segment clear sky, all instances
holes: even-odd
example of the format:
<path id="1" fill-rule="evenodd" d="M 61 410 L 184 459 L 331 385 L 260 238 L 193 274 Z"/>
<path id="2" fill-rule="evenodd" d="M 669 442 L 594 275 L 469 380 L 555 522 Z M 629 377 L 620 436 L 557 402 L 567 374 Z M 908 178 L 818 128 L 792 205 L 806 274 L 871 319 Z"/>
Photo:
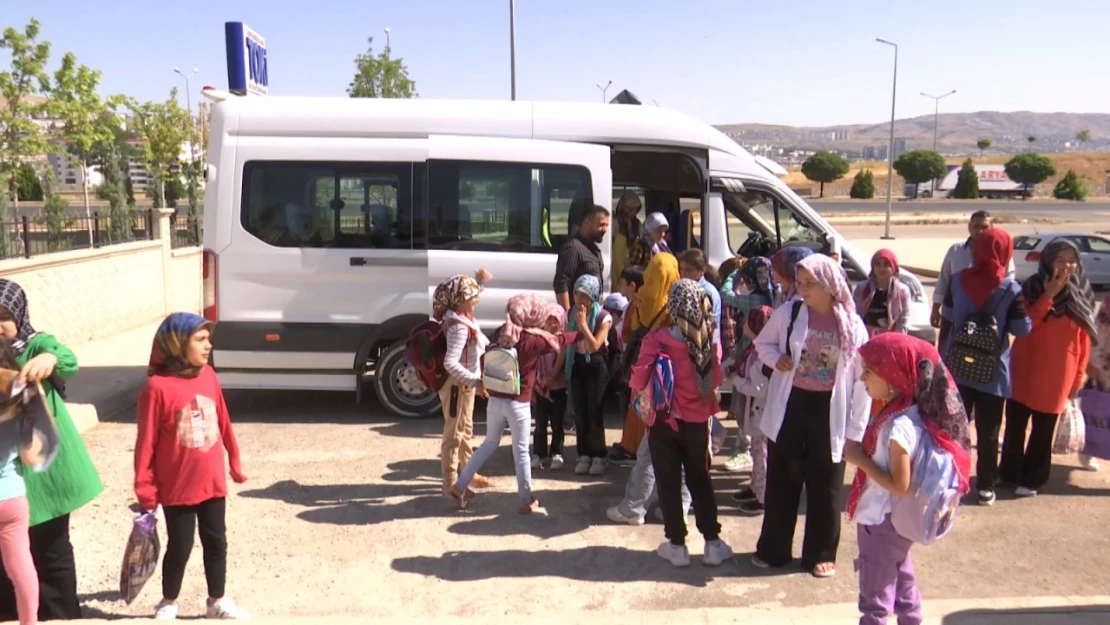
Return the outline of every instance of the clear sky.
<path id="1" fill-rule="evenodd" d="M 518 99 L 600 101 L 598 85 L 612 80 L 609 98 L 626 87 L 646 102 L 681 110 L 713 123 L 747 122 L 815 125 L 889 120 L 893 48 L 874 42 L 877 35 L 900 44 L 898 118 L 932 113 L 933 103 L 918 94 L 959 90 L 941 103 L 944 112 L 991 110 L 1110 112 L 1110 0 L 968 0 L 946 3 L 924 3 L 905 0 L 681 0 L 517 0 L 516 9 Z M 353 57 L 366 49 L 367 36 L 380 49 L 389 26 L 394 55 L 404 57 L 422 98 L 508 99 L 510 92 L 508 0 L 189 0 L 182 2 L 55 0 L 0 0 L 0 27 L 22 27 L 32 15 L 43 23 L 43 36 L 54 43 L 53 70 L 64 51 L 74 51 L 82 62 L 104 71 L 103 91 L 161 100 L 171 87 L 185 84 L 171 69 L 200 68 L 193 82 L 193 105 L 203 84 L 227 89 L 224 21 L 244 21 L 267 40 L 271 95 L 343 96 L 353 74 Z"/>

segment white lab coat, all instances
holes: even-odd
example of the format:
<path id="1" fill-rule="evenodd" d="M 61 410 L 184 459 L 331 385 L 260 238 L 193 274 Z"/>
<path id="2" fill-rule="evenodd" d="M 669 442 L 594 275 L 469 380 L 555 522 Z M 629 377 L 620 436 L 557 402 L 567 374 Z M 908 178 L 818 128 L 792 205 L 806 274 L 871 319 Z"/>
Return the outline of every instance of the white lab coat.
<path id="1" fill-rule="evenodd" d="M 831 438 L 832 462 L 838 463 L 842 460 L 843 447 L 846 440 L 861 441 L 870 416 L 871 402 L 861 378 L 863 370 L 862 361 L 858 353 L 847 355 L 843 353 L 837 363 L 829 413 Z M 775 441 L 784 421 L 786 406 L 792 390 L 795 371 L 781 372 L 775 369 L 769 382 L 767 397 L 761 420 L 762 430 L 769 440 Z M 782 355 L 786 354 L 787 334 L 793 305 L 787 302 L 776 310 L 754 342 L 755 348 L 762 362 L 773 369 Z M 808 307 L 803 304 L 795 321 L 793 331 L 789 339 L 795 364 L 803 350 L 808 333 Z M 852 330 L 856 335 L 856 341 L 861 345 L 869 339 L 863 320 L 857 315 L 852 315 Z"/>

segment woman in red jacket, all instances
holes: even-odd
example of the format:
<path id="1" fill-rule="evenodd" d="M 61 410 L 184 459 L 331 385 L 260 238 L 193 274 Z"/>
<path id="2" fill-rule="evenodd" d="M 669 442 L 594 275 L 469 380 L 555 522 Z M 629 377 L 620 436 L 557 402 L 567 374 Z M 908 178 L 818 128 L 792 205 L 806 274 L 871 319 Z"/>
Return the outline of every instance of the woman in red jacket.
<path id="1" fill-rule="evenodd" d="M 249 615 L 224 594 L 227 550 L 225 519 L 227 488 L 224 458 L 226 448 L 232 478 L 239 484 L 247 480 L 241 469 L 239 451 L 217 376 L 208 365 L 213 324 L 192 313 L 175 313 L 166 318 L 155 335 L 148 371 L 148 380 L 140 397 L 137 416 L 138 432 L 135 450 L 135 493 L 142 510 L 153 510 L 160 504 L 163 508 L 168 536 L 163 567 L 163 599 L 156 609 L 155 620 L 175 620 L 178 612 L 177 601 L 198 522 L 208 591 L 206 617 L 218 619 L 248 619 Z"/>
<path id="2" fill-rule="evenodd" d="M 1075 398 L 1081 387 L 1090 356 L 1092 340 L 1097 334 L 1094 318 L 1094 294 L 1081 264 L 1079 250 L 1070 240 L 1058 239 L 1046 246 L 1039 263 L 1038 273 L 1025 282 L 1023 289 L 1033 331 L 1015 339 L 1011 350 L 1012 394 L 1007 404 L 1005 430 L 999 473 L 1000 480 L 1016 487 L 1015 494 L 1020 497 L 1032 497 L 1047 483 L 1051 464 L 1051 451 L 1056 423 L 1068 400 Z M 1027 445 L 1024 436 L 1031 418 L 1032 428 Z"/>

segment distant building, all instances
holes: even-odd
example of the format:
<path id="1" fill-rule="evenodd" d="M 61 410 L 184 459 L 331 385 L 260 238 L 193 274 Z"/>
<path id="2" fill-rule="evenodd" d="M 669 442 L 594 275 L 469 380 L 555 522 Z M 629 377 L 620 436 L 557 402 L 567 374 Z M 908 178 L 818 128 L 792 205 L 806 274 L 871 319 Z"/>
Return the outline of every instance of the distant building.
<path id="1" fill-rule="evenodd" d="M 864 161 L 865 160 L 884 161 L 888 159 L 889 149 L 887 145 L 880 146 L 869 146 L 862 149 L 861 156 Z"/>
<path id="2" fill-rule="evenodd" d="M 906 141 L 905 137 L 896 137 L 894 140 L 894 145 L 893 158 L 895 159 L 899 158 L 902 154 L 906 152 Z"/>

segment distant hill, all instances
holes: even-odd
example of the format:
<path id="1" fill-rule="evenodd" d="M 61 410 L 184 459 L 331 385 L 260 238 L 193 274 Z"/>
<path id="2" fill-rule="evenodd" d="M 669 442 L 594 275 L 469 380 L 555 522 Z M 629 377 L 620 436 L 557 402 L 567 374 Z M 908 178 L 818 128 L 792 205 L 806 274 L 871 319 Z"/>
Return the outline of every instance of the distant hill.
<path id="1" fill-rule="evenodd" d="M 1034 150 L 1048 152 L 1075 149 L 1094 151 L 1110 150 L 1110 114 L 1096 113 L 1052 113 L 983 111 L 972 113 L 948 113 L 939 115 L 938 150 L 948 154 L 978 154 L 976 143 L 979 138 L 990 138 L 993 144 L 988 153 L 1009 153 L 1029 149 L 1028 135 L 1037 136 Z M 870 146 L 887 145 L 889 138 L 889 122 L 817 127 L 800 127 L 757 124 L 719 124 L 717 128 L 739 141 L 749 144 L 772 144 L 777 147 L 813 150 L 824 149 L 855 152 Z M 905 137 L 907 149 L 932 149 L 934 116 L 927 116 L 898 120 L 895 124 L 895 137 Z M 1080 147 L 1076 146 L 1076 133 L 1088 129 L 1093 139 Z"/>

